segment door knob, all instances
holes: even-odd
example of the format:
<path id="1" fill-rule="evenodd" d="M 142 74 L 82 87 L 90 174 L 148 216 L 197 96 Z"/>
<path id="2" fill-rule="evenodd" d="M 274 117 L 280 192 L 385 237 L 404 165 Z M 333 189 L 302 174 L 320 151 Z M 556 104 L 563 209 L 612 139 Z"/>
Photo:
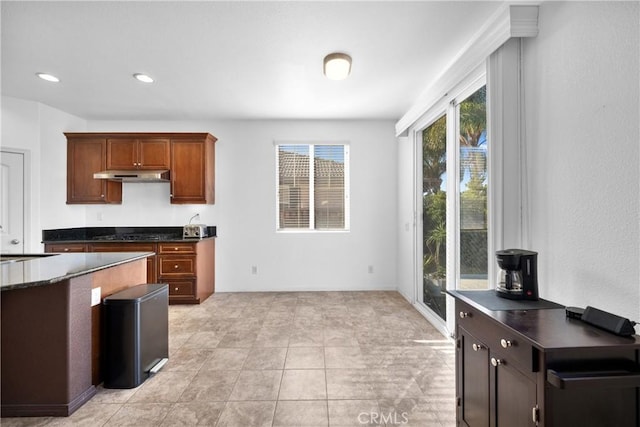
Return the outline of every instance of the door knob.
<path id="1" fill-rule="evenodd" d="M 20 243 L 20 240 L 18 239 L 12 239 L 10 243 L 14 245 L 16 245 Z"/>
<path id="2" fill-rule="evenodd" d="M 496 367 L 503 364 L 503 361 L 501 359 L 491 358 L 491 364 L 495 367 Z"/>

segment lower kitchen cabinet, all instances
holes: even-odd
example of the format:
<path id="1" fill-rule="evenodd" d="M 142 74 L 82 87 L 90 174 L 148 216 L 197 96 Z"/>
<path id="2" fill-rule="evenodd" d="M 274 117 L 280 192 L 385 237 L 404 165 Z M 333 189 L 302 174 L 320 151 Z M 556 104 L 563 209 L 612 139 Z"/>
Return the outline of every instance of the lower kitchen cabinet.
<path id="1" fill-rule="evenodd" d="M 191 243 L 158 243 L 158 280 L 163 283 L 168 283 L 171 303 L 200 303 L 214 292 L 214 277 L 215 273 L 214 264 L 215 252 L 214 239 L 206 239 Z"/>
<path id="2" fill-rule="evenodd" d="M 535 426 L 558 427 L 574 426 L 587 427 L 616 426 L 640 426 L 640 337 L 619 337 L 575 319 L 567 319 L 563 306 L 536 308 L 537 302 L 527 302 L 522 309 L 501 309 L 491 308 L 489 291 L 448 291 L 456 300 L 456 375 L 457 425 L 472 427 L 526 427 Z M 540 305 L 550 302 L 541 300 Z"/>
<path id="3" fill-rule="evenodd" d="M 167 283 L 169 287 L 169 304 L 199 304 L 215 292 L 215 238 L 206 239 L 190 241 L 150 242 L 128 242 L 124 241 L 89 243 L 45 243 L 45 252 L 153 252 L 157 255 L 147 258 L 147 283 Z"/>

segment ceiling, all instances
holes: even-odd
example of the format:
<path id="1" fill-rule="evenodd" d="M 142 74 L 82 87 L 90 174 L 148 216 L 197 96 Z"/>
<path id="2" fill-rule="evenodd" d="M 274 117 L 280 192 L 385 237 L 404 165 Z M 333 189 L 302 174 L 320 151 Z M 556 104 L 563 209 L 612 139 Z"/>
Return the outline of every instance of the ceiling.
<path id="1" fill-rule="evenodd" d="M 446 69 L 488 18 L 503 5 L 497 1 L 357 1 L 321 2 L 299 1 L 221 1 L 63 2 L 1 1 L 1 95 L 37 101 L 87 119 L 99 120 L 280 119 L 399 119 L 413 104 L 424 89 Z M 345 81 L 330 81 L 322 75 L 322 58 L 330 52 L 345 52 L 353 57 L 352 74 Z M 36 77 L 35 72 L 48 72 L 60 78 L 60 83 L 49 83 Z M 135 73 L 145 73 L 156 79 L 154 84 L 140 83 L 131 76 Z"/>

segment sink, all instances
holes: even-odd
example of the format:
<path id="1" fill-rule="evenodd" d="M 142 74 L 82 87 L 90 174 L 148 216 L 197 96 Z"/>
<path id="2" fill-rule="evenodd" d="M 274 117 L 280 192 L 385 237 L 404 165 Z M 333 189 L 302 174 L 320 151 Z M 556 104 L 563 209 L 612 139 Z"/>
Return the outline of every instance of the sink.
<path id="1" fill-rule="evenodd" d="M 39 259 L 55 255 L 56 254 L 0 254 L 0 264 L 26 261 L 35 259 Z"/>

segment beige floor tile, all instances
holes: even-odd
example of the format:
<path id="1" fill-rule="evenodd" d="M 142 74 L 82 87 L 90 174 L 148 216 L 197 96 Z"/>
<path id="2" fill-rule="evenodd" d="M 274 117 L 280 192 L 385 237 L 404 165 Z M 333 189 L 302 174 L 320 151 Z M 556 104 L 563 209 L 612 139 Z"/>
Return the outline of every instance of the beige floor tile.
<path id="1" fill-rule="evenodd" d="M 142 385 L 136 388 L 128 389 L 107 389 L 100 385 L 96 387 L 96 394 L 91 400 L 91 402 L 102 403 L 124 403 L 128 401 L 138 390 Z"/>
<path id="2" fill-rule="evenodd" d="M 325 369 L 307 369 L 305 370 L 285 370 L 283 374 L 280 390 L 278 397 L 279 400 L 318 400 L 327 398 L 326 388 Z"/>
<path id="3" fill-rule="evenodd" d="M 219 348 L 211 350 L 211 351 L 209 356 L 202 365 L 202 371 L 215 370 L 240 370 L 242 367 L 250 351 L 250 348 Z"/>
<path id="4" fill-rule="evenodd" d="M 323 329 L 321 328 L 310 326 L 306 326 L 295 328 L 291 333 L 289 339 L 289 347 L 303 347 L 320 346 L 320 347 L 324 345 L 324 338 Z"/>
<path id="5" fill-rule="evenodd" d="M 180 402 L 173 405 L 168 414 L 161 425 L 162 427 L 195 426 L 215 426 L 225 406 L 225 402 Z"/>
<path id="6" fill-rule="evenodd" d="M 387 425 L 393 425 L 394 422 L 401 425 L 411 427 L 442 427 L 439 418 L 438 420 L 437 412 L 429 402 L 419 399 L 383 399 L 378 401 L 380 409 L 380 413 L 389 419 L 393 420 L 393 422 L 387 422 Z"/>
<path id="7" fill-rule="evenodd" d="M 385 425 L 380 422 L 380 412 L 377 400 L 328 400 L 328 407 L 329 421 L 331 427 L 352 427 L 375 426 Z"/>
<path id="8" fill-rule="evenodd" d="M 186 387 L 179 400 L 182 402 L 203 401 L 226 401 L 229 397 L 241 371 L 229 371 L 213 370 L 211 371 L 201 371 L 193 378 L 190 384 Z"/>
<path id="9" fill-rule="evenodd" d="M 167 372 L 162 375 L 156 375 L 146 380 L 138 389 L 128 401 L 128 403 L 141 403 L 145 402 L 156 403 L 164 403 L 177 402 L 183 392 L 190 383 L 196 372 L 175 372 Z"/>
<path id="10" fill-rule="evenodd" d="M 245 370 L 262 370 L 266 369 L 275 370 L 281 370 L 284 368 L 285 360 L 287 353 L 287 348 L 274 347 L 262 348 L 255 347 L 250 350 L 250 352 L 242 368 Z"/>
<path id="11" fill-rule="evenodd" d="M 285 369 L 321 369 L 325 368 L 325 361 L 324 352 L 322 347 L 289 347 L 286 357 Z"/>
<path id="12" fill-rule="evenodd" d="M 110 427 L 122 427 L 126 426 L 141 427 L 154 427 L 160 424 L 168 414 L 172 406 L 170 403 L 138 403 L 130 404 L 126 403 L 103 425 Z"/>
<path id="13" fill-rule="evenodd" d="M 272 425 L 276 403 L 275 401 L 248 401 L 244 402 L 228 402 L 218 422 L 217 427 L 271 427 Z"/>
<path id="14" fill-rule="evenodd" d="M 375 399 L 377 394 L 374 391 L 372 382 L 366 369 L 326 369 L 327 393 L 328 399 L 358 399 L 362 400 Z"/>
<path id="15" fill-rule="evenodd" d="M 236 401 L 237 400 L 276 400 L 278 395 L 282 374 L 283 370 L 243 370 L 240 374 L 231 394 L 228 400 Z"/>
<path id="16" fill-rule="evenodd" d="M 357 347 L 324 347 L 326 368 L 357 369 L 363 369 L 367 367 L 359 346 Z"/>
<path id="17" fill-rule="evenodd" d="M 225 334 L 220 332 L 214 331 L 205 331 L 203 332 L 196 332 L 189 337 L 183 344 L 182 348 L 190 348 L 211 349 L 216 348 L 218 344 L 222 339 Z"/>
<path id="18" fill-rule="evenodd" d="M 318 401 L 278 401 L 273 422 L 274 427 L 286 426 L 299 427 L 313 427 L 328 426 L 328 421 L 327 400 L 320 400 Z"/>
<path id="19" fill-rule="evenodd" d="M 255 328 L 252 330 L 244 330 L 240 332 L 229 332 L 226 334 L 224 336 L 218 344 L 218 348 L 249 348 L 253 346 L 258 336 L 258 333 Z"/>
<path id="20" fill-rule="evenodd" d="M 222 425 L 247 427 L 253 425 L 326 426 L 331 419 L 331 427 L 401 425 L 455 427 L 455 349 L 452 341 L 445 338 L 434 328 L 396 291 L 355 291 L 351 292 L 300 292 L 216 293 L 198 306 L 169 306 L 169 363 L 154 377 L 146 381 L 139 388 L 120 390 L 97 387 L 97 395 L 70 417 L 3 418 L 0 423 L 4 427 L 26 427 L 46 425 L 117 426 L 135 425 L 172 426 Z"/>
<path id="21" fill-rule="evenodd" d="M 95 402 L 92 399 L 80 408 L 69 417 L 53 417 L 50 422 L 45 425 L 49 426 L 62 427 L 67 426 L 88 427 L 101 426 L 115 414 L 123 406 L 120 404 L 107 404 Z M 3 427 L 10 424 L 5 424 L 5 419 L 3 418 L 0 423 Z"/>
<path id="22" fill-rule="evenodd" d="M 210 355 L 212 350 L 208 349 L 182 348 L 177 351 L 173 357 L 170 357 L 168 362 L 162 369 L 162 371 L 198 371 Z"/>

